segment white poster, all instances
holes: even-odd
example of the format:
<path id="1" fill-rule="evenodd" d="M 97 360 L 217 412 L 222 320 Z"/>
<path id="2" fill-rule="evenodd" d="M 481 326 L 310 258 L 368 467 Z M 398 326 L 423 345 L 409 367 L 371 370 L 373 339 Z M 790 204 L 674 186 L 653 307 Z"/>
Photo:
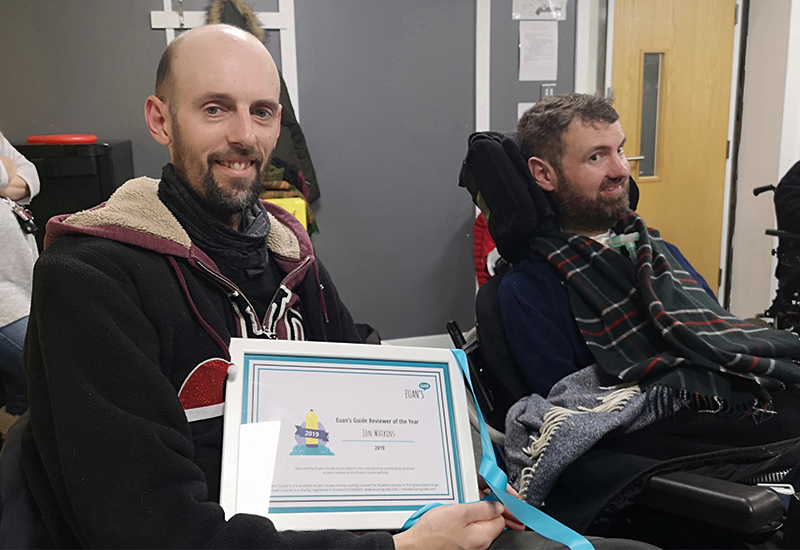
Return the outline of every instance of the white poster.
<path id="1" fill-rule="evenodd" d="M 556 81 L 558 65 L 558 26 L 556 22 L 544 21 L 520 21 L 519 36 L 519 81 Z"/>

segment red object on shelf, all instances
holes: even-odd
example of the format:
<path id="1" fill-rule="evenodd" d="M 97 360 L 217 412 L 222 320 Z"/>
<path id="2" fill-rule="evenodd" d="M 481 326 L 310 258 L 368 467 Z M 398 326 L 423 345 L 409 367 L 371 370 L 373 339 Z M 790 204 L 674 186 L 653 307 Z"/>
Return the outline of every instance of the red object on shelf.
<path id="1" fill-rule="evenodd" d="M 86 144 L 95 143 L 97 139 L 96 135 L 84 134 L 60 134 L 56 135 L 30 136 L 26 138 L 27 142 L 31 144 Z"/>

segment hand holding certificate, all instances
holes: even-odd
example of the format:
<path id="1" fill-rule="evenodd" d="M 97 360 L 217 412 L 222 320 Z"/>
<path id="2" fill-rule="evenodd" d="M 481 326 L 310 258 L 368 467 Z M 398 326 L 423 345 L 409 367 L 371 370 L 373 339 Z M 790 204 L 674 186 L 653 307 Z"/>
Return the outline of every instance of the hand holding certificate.
<path id="1" fill-rule="evenodd" d="M 424 514 L 412 528 L 394 536 L 396 550 L 423 548 L 473 548 L 486 549 L 505 527 L 505 521 L 502 514 L 506 510 L 501 503 L 494 501 L 482 501 L 475 503 L 434 508 Z"/>
<path id="2" fill-rule="evenodd" d="M 238 371 L 229 378 L 226 399 L 222 502 L 228 516 L 242 510 L 241 501 L 262 502 L 261 510 L 246 510 L 268 515 L 279 528 L 306 529 L 340 528 L 353 529 L 399 529 L 413 512 L 431 503 L 453 504 L 475 500 L 479 497 L 461 373 L 449 350 L 441 350 L 304 342 L 233 340 L 231 350 Z M 280 422 L 276 444 L 262 452 L 264 457 L 275 456 L 275 466 L 270 488 L 236 479 L 239 472 L 242 424 Z"/>

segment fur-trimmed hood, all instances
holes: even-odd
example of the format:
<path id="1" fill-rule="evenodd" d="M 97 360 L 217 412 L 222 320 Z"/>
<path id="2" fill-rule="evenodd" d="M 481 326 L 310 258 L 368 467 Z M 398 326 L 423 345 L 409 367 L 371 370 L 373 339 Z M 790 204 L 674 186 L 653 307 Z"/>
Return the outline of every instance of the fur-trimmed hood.
<path id="1" fill-rule="evenodd" d="M 201 262 L 218 271 L 213 261 L 192 242 L 188 234 L 158 196 L 159 181 L 148 177 L 140 177 L 127 182 L 117 189 L 107 201 L 94 208 L 76 213 L 57 216 L 50 219 L 46 225 L 45 248 L 57 237 L 68 234 L 83 234 L 101 237 L 145 248 L 159 253 Z M 270 230 L 267 239 L 267 246 L 282 269 L 288 273 L 304 263 L 313 263 L 314 257 L 312 244 L 301 223 L 287 211 L 269 202 L 264 202 L 270 222 Z"/>

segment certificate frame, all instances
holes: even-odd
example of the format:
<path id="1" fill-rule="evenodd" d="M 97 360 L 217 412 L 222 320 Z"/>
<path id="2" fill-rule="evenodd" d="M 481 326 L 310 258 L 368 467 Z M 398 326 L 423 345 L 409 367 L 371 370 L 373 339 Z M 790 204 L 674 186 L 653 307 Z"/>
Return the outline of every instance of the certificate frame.
<path id="1" fill-rule="evenodd" d="M 415 511 L 433 503 L 449 504 L 479 500 L 477 477 L 463 375 L 452 350 L 378 345 L 243 339 L 231 339 L 230 349 L 233 368 L 229 371 L 224 409 L 224 427 L 220 500 L 227 518 L 242 510 L 243 493 L 256 489 L 239 479 L 240 463 L 249 457 L 239 456 L 243 424 L 280 421 L 278 441 L 273 449 L 275 465 L 268 510 L 255 512 L 269 517 L 278 529 L 312 530 L 325 529 L 373 530 L 398 530 Z"/>

